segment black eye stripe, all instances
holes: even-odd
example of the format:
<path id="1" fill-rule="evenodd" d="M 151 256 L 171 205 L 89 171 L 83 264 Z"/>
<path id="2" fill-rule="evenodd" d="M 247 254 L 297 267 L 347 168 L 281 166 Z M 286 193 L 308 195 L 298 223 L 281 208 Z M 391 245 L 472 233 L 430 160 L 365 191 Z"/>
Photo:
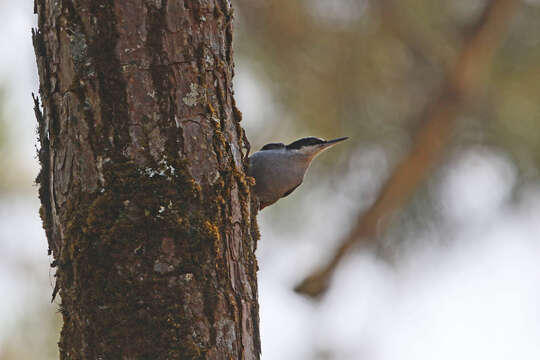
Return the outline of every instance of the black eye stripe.
<path id="1" fill-rule="evenodd" d="M 288 149 L 299 149 L 303 147 L 313 145 L 324 144 L 325 142 L 324 140 L 314 137 L 307 137 L 298 140 L 288 145 L 287 146 Z"/>
<path id="2" fill-rule="evenodd" d="M 285 144 L 281 143 L 270 143 L 265 145 L 259 150 L 265 150 L 280 149 L 285 147 Z"/>

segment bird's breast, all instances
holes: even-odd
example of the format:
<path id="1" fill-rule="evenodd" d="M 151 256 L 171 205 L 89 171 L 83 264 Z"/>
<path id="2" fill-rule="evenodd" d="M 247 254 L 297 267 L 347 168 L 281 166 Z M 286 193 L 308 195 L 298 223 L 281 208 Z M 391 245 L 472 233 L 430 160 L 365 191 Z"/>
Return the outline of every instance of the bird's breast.
<path id="1" fill-rule="evenodd" d="M 264 203 L 270 204 L 276 201 L 292 189 L 302 183 L 306 171 L 309 165 L 309 159 L 303 157 L 285 154 L 283 152 L 267 150 L 258 152 L 254 154 L 250 157 L 250 165 L 248 174 L 255 178 L 256 182 L 254 190 L 258 198 Z"/>

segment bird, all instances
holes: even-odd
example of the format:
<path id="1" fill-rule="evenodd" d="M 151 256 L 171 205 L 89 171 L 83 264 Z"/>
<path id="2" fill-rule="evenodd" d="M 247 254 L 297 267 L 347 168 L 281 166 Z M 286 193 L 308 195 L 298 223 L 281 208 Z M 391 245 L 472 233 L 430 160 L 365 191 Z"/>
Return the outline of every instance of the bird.
<path id="1" fill-rule="evenodd" d="M 287 145 L 283 143 L 270 143 L 265 145 L 258 151 L 252 154 L 248 159 L 248 170 L 247 174 L 255 179 L 254 192 L 258 202 L 258 208 L 261 210 L 266 207 L 291 194 L 302 183 L 307 170 L 315 157 L 323 151 L 342 141 L 348 139 L 348 137 L 343 137 L 331 140 L 326 140 L 315 137 L 306 137 L 297 140 Z"/>

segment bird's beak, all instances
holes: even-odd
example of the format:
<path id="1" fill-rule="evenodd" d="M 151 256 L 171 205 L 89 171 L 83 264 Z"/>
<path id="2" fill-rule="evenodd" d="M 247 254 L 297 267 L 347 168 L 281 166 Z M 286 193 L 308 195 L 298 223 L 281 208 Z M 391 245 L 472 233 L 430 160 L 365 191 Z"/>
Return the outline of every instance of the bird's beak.
<path id="1" fill-rule="evenodd" d="M 323 150 L 324 149 L 328 148 L 338 143 L 348 139 L 348 137 L 343 137 L 335 139 L 326 141 L 323 145 L 322 143 Z"/>
<path id="2" fill-rule="evenodd" d="M 348 137 L 341 137 L 343 138 L 339 138 L 331 140 L 326 141 L 322 144 L 316 149 L 314 154 L 312 155 L 313 157 L 321 153 L 327 149 L 340 142 L 348 139 Z"/>

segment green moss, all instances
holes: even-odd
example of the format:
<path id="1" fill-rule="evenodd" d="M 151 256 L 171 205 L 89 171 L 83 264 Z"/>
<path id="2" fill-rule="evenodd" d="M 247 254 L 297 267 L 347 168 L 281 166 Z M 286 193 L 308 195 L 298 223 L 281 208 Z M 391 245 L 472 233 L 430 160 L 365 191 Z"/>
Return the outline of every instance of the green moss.
<path id="1" fill-rule="evenodd" d="M 167 280 L 159 274 L 149 276 L 152 262 L 145 259 L 156 259 L 160 254 L 161 238 L 167 236 L 175 239 L 175 247 L 179 258 L 189 260 L 179 264 L 171 275 L 193 273 L 196 278 L 204 278 L 207 269 L 203 265 L 221 242 L 220 211 L 224 201 L 220 199 L 214 206 L 205 206 L 201 194 L 201 187 L 189 177 L 185 162 L 177 161 L 173 164 L 155 164 L 150 176 L 146 170 L 136 167 L 131 161 L 120 163 L 109 162 L 103 166 L 107 186 L 103 191 L 68 201 L 65 221 L 67 228 L 62 264 L 62 283 L 65 291 L 80 291 L 72 296 L 95 325 L 96 330 L 108 331 L 118 323 L 134 321 L 132 329 L 144 329 L 147 336 L 137 341 L 169 342 L 176 338 L 186 338 L 185 329 L 177 328 L 175 332 L 163 334 L 171 326 L 160 318 L 144 318 L 146 311 L 140 312 L 149 297 L 147 284 L 165 284 Z M 186 356 L 200 356 L 202 347 L 194 343 L 191 350 L 187 349 L 182 353 Z M 175 311 L 176 317 L 169 320 L 179 324 L 185 323 L 181 316 L 182 311 Z M 214 291 L 211 286 L 206 290 L 209 294 Z M 96 311 L 95 305 L 102 306 L 102 310 Z M 144 257 L 137 258 L 143 248 Z M 133 332 L 134 339 L 141 335 Z M 175 298 L 179 294 L 169 294 Z M 126 334 L 116 334 L 125 338 Z M 163 349 L 170 347 L 164 343 Z M 102 289 L 96 294 L 95 289 Z"/>
<path id="2" fill-rule="evenodd" d="M 220 238 L 220 232 L 218 227 L 207 220 L 205 220 L 203 224 L 203 228 L 204 236 L 209 239 L 213 241 L 218 241 Z"/>

